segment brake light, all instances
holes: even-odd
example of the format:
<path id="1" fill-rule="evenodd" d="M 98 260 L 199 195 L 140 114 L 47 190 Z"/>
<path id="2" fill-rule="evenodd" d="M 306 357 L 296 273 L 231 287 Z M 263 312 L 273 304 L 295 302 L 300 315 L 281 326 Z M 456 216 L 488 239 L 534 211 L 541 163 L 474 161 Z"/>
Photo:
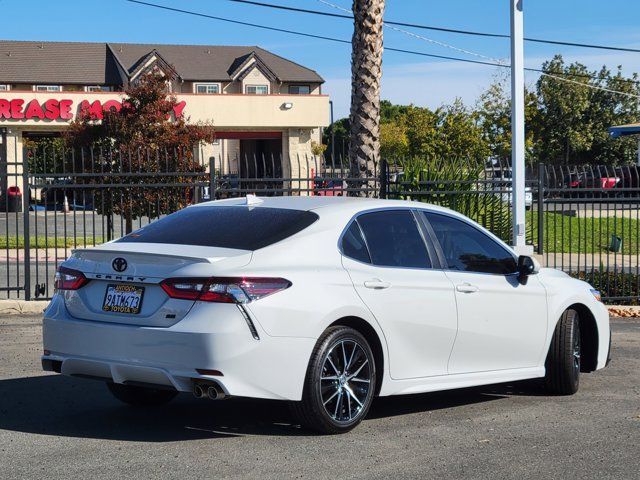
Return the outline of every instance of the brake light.
<path id="1" fill-rule="evenodd" d="M 85 277 L 83 273 L 79 271 L 60 266 L 57 270 L 55 275 L 54 286 L 55 290 L 76 290 L 87 284 L 89 280 Z"/>
<path id="2" fill-rule="evenodd" d="M 247 303 L 259 299 L 290 287 L 292 282 L 282 278 L 246 277 L 214 277 L 210 278 L 172 278 L 162 281 L 161 286 L 170 298 L 219 303 Z"/>

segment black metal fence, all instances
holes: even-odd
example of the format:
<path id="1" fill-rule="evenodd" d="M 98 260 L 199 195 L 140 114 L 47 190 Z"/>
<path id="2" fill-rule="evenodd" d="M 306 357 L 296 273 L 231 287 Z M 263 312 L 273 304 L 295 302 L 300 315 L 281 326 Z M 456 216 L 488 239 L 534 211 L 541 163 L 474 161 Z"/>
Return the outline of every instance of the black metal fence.
<path id="1" fill-rule="evenodd" d="M 117 238 L 162 216 L 196 202 L 253 194 L 266 196 L 287 195 L 340 196 L 361 195 L 428 202 L 460 211 L 508 242 L 511 238 L 511 168 L 507 163 L 491 162 L 485 164 L 463 160 L 407 159 L 375 163 L 365 178 L 354 174 L 345 160 L 339 158 L 329 161 L 313 156 L 239 156 L 209 159 L 204 165 L 194 161 L 188 152 L 171 151 L 125 152 L 97 149 L 72 152 L 49 150 L 24 150 L 24 164 L 0 158 L 0 169 L 3 173 L 0 197 L 0 294 L 5 298 L 50 298 L 53 293 L 53 276 L 58 263 L 70 255 L 72 249 L 96 245 Z M 601 290 L 607 302 L 639 303 L 640 297 L 640 172 L 637 166 L 611 167 L 575 167 L 538 165 L 526 171 L 527 243 L 532 245 L 543 265 L 559 269 L 588 281 Z"/>

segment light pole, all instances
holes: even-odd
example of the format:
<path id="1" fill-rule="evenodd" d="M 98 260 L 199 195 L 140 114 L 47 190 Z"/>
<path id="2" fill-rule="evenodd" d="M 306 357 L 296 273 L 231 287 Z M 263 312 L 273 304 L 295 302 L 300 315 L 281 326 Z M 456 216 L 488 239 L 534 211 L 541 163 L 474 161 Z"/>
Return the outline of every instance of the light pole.
<path id="1" fill-rule="evenodd" d="M 532 254 L 532 248 L 527 248 L 526 244 L 525 217 L 525 129 L 524 104 L 524 57 L 523 34 L 523 0 L 509 0 L 510 5 L 511 53 L 511 120 L 512 142 L 512 196 L 511 200 L 513 217 L 513 247 L 517 254 Z"/>
<path id="2" fill-rule="evenodd" d="M 333 101 L 329 99 L 330 111 L 331 133 L 331 155 L 332 165 L 335 165 L 335 133 L 334 116 Z"/>

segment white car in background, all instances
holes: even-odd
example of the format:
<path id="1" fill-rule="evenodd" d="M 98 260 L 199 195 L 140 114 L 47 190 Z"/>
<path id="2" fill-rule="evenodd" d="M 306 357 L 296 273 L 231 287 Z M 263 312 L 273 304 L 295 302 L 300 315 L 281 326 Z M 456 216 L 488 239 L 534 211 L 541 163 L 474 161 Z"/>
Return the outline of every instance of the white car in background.
<path id="1" fill-rule="evenodd" d="M 610 338 L 608 314 L 597 293 L 588 284 L 551 269 L 541 269 L 532 257 L 517 257 L 509 247 L 487 231 L 457 212 L 417 202 L 329 197 L 247 198 L 197 204 L 161 219 L 118 240 L 93 248 L 75 250 L 56 275 L 57 292 L 44 314 L 44 369 L 69 375 L 102 379 L 117 398 L 132 405 L 158 405 L 169 401 L 180 391 L 214 399 L 236 396 L 290 401 L 301 423 L 324 433 L 348 432 L 366 416 L 374 396 L 410 394 L 543 377 L 549 393 L 570 395 L 578 390 L 580 373 L 602 369 L 608 361 Z"/>

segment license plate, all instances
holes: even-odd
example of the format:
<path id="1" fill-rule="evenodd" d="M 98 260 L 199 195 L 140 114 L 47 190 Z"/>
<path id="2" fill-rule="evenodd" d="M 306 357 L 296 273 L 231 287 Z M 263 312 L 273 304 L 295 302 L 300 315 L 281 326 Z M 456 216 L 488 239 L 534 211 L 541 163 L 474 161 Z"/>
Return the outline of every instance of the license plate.
<path id="1" fill-rule="evenodd" d="M 140 287 L 126 284 L 109 284 L 107 288 L 103 304 L 102 310 L 106 312 L 113 312 L 131 314 L 139 314 L 141 309 L 144 291 L 144 287 Z"/>

